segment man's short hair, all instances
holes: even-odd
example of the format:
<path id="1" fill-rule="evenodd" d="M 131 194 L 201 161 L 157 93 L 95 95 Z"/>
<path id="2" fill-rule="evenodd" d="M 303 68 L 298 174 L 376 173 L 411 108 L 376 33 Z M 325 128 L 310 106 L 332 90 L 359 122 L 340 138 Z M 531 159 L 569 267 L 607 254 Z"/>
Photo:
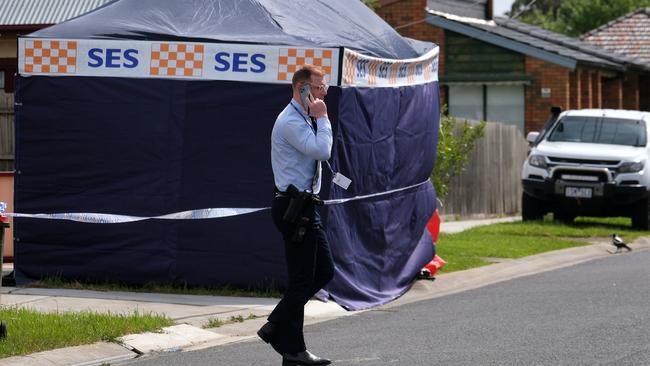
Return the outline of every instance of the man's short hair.
<path id="1" fill-rule="evenodd" d="M 321 77 L 325 76 L 325 74 L 321 68 L 310 64 L 304 65 L 298 70 L 293 74 L 292 81 L 292 88 L 296 88 L 298 84 L 306 81 L 310 81 L 312 75 L 315 75 Z"/>

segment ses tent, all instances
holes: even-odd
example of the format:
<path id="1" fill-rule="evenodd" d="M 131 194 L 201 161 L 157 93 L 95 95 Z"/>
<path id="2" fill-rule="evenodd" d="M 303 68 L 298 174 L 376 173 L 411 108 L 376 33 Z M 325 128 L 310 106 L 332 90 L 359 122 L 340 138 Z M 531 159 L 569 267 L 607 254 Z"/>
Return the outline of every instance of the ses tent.
<path id="1" fill-rule="evenodd" d="M 273 226 L 269 211 L 274 187 L 270 161 L 270 134 L 275 118 L 290 100 L 292 73 L 304 63 L 321 66 L 331 87 L 326 100 L 335 135 L 330 167 L 353 180 L 347 191 L 331 183 L 331 172 L 326 169 L 321 197 L 327 200 L 323 217 L 335 260 L 336 276 L 322 294 L 352 310 L 388 302 L 406 291 L 421 267 L 434 257 L 432 238 L 426 227 L 435 210 L 435 193 L 429 177 L 435 162 L 439 120 L 438 46 L 403 38 L 358 0 L 117 0 L 84 15 L 20 38 L 16 101 L 16 130 L 15 225 L 15 276 L 19 284 L 46 276 L 95 281 L 111 281 L 135 284 L 157 282 L 200 286 L 283 287 L 286 281 L 282 238 Z"/>

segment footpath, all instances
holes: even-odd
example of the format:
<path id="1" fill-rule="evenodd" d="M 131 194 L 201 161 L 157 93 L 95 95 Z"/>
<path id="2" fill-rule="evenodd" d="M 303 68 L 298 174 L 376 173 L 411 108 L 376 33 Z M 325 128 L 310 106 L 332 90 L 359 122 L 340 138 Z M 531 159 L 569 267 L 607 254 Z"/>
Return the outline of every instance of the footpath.
<path id="1" fill-rule="evenodd" d="M 2 287 L 0 298 L 0 305 L 26 307 L 45 312 L 54 311 L 91 311 L 117 313 L 148 312 L 162 314 L 174 320 L 176 325 L 165 328 L 159 333 L 134 334 L 121 337 L 119 343 L 100 342 L 93 344 L 59 349 L 23 356 L 0 359 L 0 366 L 72 366 L 82 366 L 115 364 L 160 352 L 174 352 L 195 350 L 248 340 L 257 341 L 256 332 L 264 323 L 279 299 L 118 292 L 103 292 L 79 290 Z M 417 281 L 408 292 L 398 299 L 381 307 L 383 309 L 460 292 L 519 277 L 556 269 L 611 255 L 607 250 L 613 249 L 609 242 L 602 241 L 589 246 L 566 249 L 499 263 L 469 270 L 436 276 L 436 281 Z M 305 308 L 305 325 L 360 313 L 347 311 L 335 303 L 311 300 Z M 450 222 L 441 224 L 441 232 L 453 233 L 476 226 L 518 220 L 519 218 L 493 219 Z M 258 318 L 228 324 L 215 328 L 203 328 L 212 319 L 228 320 L 232 317 L 248 318 L 252 315 Z M 650 250 L 650 236 L 639 239 L 631 245 L 636 250 Z"/>

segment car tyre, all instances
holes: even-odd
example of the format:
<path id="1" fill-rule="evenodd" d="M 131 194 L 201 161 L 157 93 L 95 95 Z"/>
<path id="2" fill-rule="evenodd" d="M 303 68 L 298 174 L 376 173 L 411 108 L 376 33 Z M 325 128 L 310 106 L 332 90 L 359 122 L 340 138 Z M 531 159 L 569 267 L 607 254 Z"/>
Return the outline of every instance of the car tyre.
<path id="1" fill-rule="evenodd" d="M 645 198 L 637 203 L 633 211 L 632 222 L 632 226 L 634 229 L 645 230 L 650 230 L 650 198 Z"/>
<path id="2" fill-rule="evenodd" d="M 571 214 L 559 211 L 554 211 L 553 214 L 554 220 L 561 222 L 565 224 L 569 225 L 573 224 L 575 217 L 576 216 Z"/>
<path id="3" fill-rule="evenodd" d="M 541 201 L 529 195 L 524 192 L 522 195 L 522 220 L 524 221 L 541 220 L 545 214 L 543 205 Z"/>

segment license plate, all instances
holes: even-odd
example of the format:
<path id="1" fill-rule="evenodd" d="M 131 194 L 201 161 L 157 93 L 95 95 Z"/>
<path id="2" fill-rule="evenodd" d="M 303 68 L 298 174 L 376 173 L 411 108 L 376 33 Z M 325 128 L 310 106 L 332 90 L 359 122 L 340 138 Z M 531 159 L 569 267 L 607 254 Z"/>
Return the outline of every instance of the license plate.
<path id="1" fill-rule="evenodd" d="M 567 187 L 566 187 L 565 191 L 565 195 L 566 197 L 587 198 L 591 198 L 592 196 L 592 188 Z"/>

